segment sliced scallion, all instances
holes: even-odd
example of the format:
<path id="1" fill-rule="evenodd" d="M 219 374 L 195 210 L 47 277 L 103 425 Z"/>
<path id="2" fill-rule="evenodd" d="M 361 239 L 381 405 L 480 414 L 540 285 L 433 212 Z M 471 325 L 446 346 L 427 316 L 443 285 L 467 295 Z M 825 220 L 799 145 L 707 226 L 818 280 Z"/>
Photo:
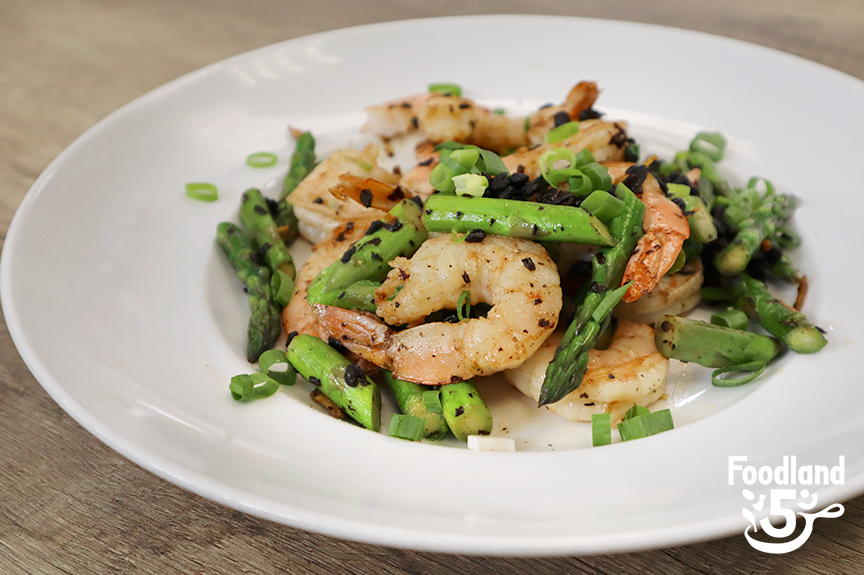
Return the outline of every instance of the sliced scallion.
<path id="1" fill-rule="evenodd" d="M 692 152 L 704 154 L 711 160 L 715 162 L 722 160 L 725 152 L 726 140 L 724 136 L 718 132 L 700 132 L 692 140 L 689 147 Z"/>
<path id="2" fill-rule="evenodd" d="M 199 182 L 185 184 L 185 195 L 190 198 L 199 201 L 212 202 L 218 200 L 218 194 L 216 186 L 210 183 Z"/>
<path id="3" fill-rule="evenodd" d="M 276 273 L 271 276 L 270 286 L 275 301 L 282 306 L 287 306 L 294 292 L 295 283 L 288 281 L 282 281 L 282 274 Z"/>
<path id="4" fill-rule="evenodd" d="M 594 161 L 581 164 L 577 164 L 579 170 L 591 179 L 592 185 L 594 190 L 601 190 L 606 191 L 610 189 L 612 185 L 612 179 L 606 167 Z M 578 162 L 578 153 L 577 160 Z"/>
<path id="5" fill-rule="evenodd" d="M 552 185 L 557 185 L 562 182 L 554 183 L 549 179 L 549 172 L 558 171 L 563 168 L 556 168 L 555 164 L 562 161 L 567 161 L 567 168 L 575 168 L 576 164 L 576 155 L 572 151 L 565 147 L 560 147 L 547 150 L 539 158 L 538 163 L 542 176 Z"/>
<path id="6" fill-rule="evenodd" d="M 761 193 L 765 193 L 767 195 L 773 195 L 775 192 L 775 187 L 771 181 L 762 177 L 754 176 L 748 181 L 747 188 L 756 190 Z"/>
<path id="7" fill-rule="evenodd" d="M 671 197 L 680 197 L 682 198 L 690 196 L 691 190 L 689 186 L 682 184 L 667 183 L 668 195 Z"/>
<path id="8" fill-rule="evenodd" d="M 759 377 L 765 371 L 767 363 L 757 361 L 735 366 L 726 367 L 717 369 L 713 372 L 711 380 L 713 385 L 717 387 L 735 387 L 749 383 Z M 732 373 L 743 373 L 738 377 L 723 377 Z"/>
<path id="9" fill-rule="evenodd" d="M 424 391 L 422 396 L 424 407 L 428 413 L 443 413 L 443 409 L 441 401 L 441 395 L 440 390 L 436 389 L 434 390 Z"/>
<path id="10" fill-rule="evenodd" d="M 423 438 L 425 426 L 424 419 L 416 416 L 404 414 L 394 414 L 390 424 L 388 433 L 390 436 L 413 441 L 419 441 Z"/>
<path id="11" fill-rule="evenodd" d="M 576 175 L 572 175 L 567 179 L 569 190 L 570 192 L 579 197 L 590 195 L 595 189 L 591 178 L 580 170 L 574 170 L 578 173 Z M 553 174 L 551 177 L 555 177 Z"/>
<path id="12" fill-rule="evenodd" d="M 739 330 L 747 330 L 749 325 L 748 316 L 741 310 L 732 308 L 713 314 L 710 319 L 710 323 L 712 324 Z"/>
<path id="13" fill-rule="evenodd" d="M 460 85 L 453 83 L 433 83 L 428 86 L 428 91 L 448 95 L 459 97 L 462 95 L 462 90 Z"/>
<path id="14" fill-rule="evenodd" d="M 274 349 L 263 352 L 258 361 L 259 370 L 281 385 L 293 385 L 296 381 L 296 372 L 288 361 L 285 352 L 277 349 Z"/>
<path id="15" fill-rule="evenodd" d="M 618 430 L 623 442 L 642 438 L 662 432 L 670 430 L 674 428 L 672 417 L 669 409 L 666 409 L 626 419 L 618 424 Z"/>
<path id="16" fill-rule="evenodd" d="M 625 413 L 624 420 L 628 420 L 637 417 L 650 414 L 650 410 L 646 407 L 639 405 L 634 405 Z"/>
<path id="17" fill-rule="evenodd" d="M 608 222 L 619 215 L 624 209 L 625 205 L 623 201 L 603 190 L 597 189 L 585 198 L 580 207 L 586 210 L 603 222 Z"/>
<path id="18" fill-rule="evenodd" d="M 429 182 L 435 190 L 444 193 L 454 193 L 456 188 L 452 180 L 453 172 L 443 163 L 438 163 L 432 170 L 429 177 Z"/>
<path id="19" fill-rule="evenodd" d="M 559 142 L 576 134 L 579 132 L 579 121 L 572 121 L 561 125 L 547 132 L 546 137 L 546 142 L 551 143 Z"/>
<path id="20" fill-rule="evenodd" d="M 463 290 L 460 295 L 457 301 L 457 307 L 456 311 L 458 320 L 463 321 L 470 318 L 471 302 L 471 295 L 469 290 Z"/>
<path id="21" fill-rule="evenodd" d="M 263 373 L 256 373 L 254 374 L 242 374 L 232 377 L 229 387 L 232 396 L 236 401 L 245 402 L 268 397 L 274 394 L 279 389 L 279 384 L 272 378 Z"/>
<path id="22" fill-rule="evenodd" d="M 603 413 L 601 414 L 592 414 L 591 422 L 592 424 L 592 436 L 593 446 L 611 445 L 611 414 L 607 413 Z"/>
<path id="23" fill-rule="evenodd" d="M 579 167 L 593 163 L 597 163 L 596 159 L 591 150 L 587 148 L 584 148 L 575 153 L 574 157 L 574 161 L 573 166 Z"/>
<path id="24" fill-rule="evenodd" d="M 460 196 L 464 196 L 481 197 L 489 185 L 487 178 L 478 174 L 462 174 L 453 176 L 451 179 L 454 185 L 456 194 Z"/>
<path id="25" fill-rule="evenodd" d="M 452 150 L 449 157 L 462 167 L 466 171 L 468 171 L 475 166 L 480 157 L 479 148 L 466 148 L 456 150 Z"/>
<path id="26" fill-rule="evenodd" d="M 246 164 L 251 167 L 256 168 L 264 168 L 271 167 L 277 163 L 277 157 L 275 154 L 268 152 L 258 152 L 248 155 L 246 158 Z"/>

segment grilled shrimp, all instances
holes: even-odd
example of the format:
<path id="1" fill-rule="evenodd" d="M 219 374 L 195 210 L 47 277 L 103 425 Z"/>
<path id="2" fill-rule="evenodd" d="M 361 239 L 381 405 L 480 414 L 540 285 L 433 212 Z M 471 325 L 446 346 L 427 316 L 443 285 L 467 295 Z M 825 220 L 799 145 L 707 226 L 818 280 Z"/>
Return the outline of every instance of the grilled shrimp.
<path id="1" fill-rule="evenodd" d="M 341 182 L 340 175 L 347 174 L 361 178 L 371 178 L 387 184 L 395 184 L 399 177 L 377 166 L 379 147 L 374 145 L 368 145 L 363 151 L 347 149 L 336 151 L 323 161 L 304 179 L 289 196 L 299 223 L 300 234 L 314 245 L 328 236 L 329 232 L 344 222 L 354 219 L 374 219 L 382 217 L 385 212 L 372 208 L 368 208 L 354 201 L 338 199 L 329 190 Z"/>
<path id="2" fill-rule="evenodd" d="M 565 113 L 568 121 L 577 120 L 581 112 L 590 108 L 600 93 L 594 82 L 581 82 L 570 90 L 563 104 L 555 106 L 547 106 L 526 117 L 512 117 L 498 114 L 466 98 L 436 93 L 421 94 L 367 107 L 367 128 L 385 138 L 391 138 L 417 129 L 428 139 L 434 142 L 453 140 L 500 152 L 514 148 L 542 143 L 547 132 L 555 126 L 556 114 Z"/>
<path id="3" fill-rule="evenodd" d="M 641 184 L 634 190 L 645 205 L 645 214 L 643 218 L 644 235 L 640 239 L 634 252 L 629 261 L 621 284 L 634 281 L 623 297 L 623 301 L 632 302 L 651 291 L 676 261 L 684 242 L 690 235 L 689 225 L 679 206 L 666 197 L 655 178 L 649 172 Z M 628 176 L 627 169 L 634 165 L 626 162 L 606 162 L 606 166 L 614 183 L 623 182 Z"/>
<path id="4" fill-rule="evenodd" d="M 649 326 L 620 320 L 609 348 L 604 350 L 593 349 L 588 352 L 588 367 L 580 386 L 561 400 L 546 407 L 558 415 L 574 421 L 590 421 L 593 413 L 611 413 L 612 422 L 620 421 L 628 409 L 635 405 L 647 406 L 659 399 L 665 392 L 669 360 L 659 353 L 654 343 L 654 330 Z M 546 369 L 553 357 L 563 333 L 559 331 L 548 338 L 534 355 L 520 366 L 504 373 L 505 380 L 527 396 L 537 400 L 545 378 Z"/>
<path id="5" fill-rule="evenodd" d="M 513 153 L 502 158 L 503 162 L 512 173 L 518 171 L 526 173 L 532 180 L 541 175 L 539 163 L 540 158 L 547 150 L 562 147 L 566 147 L 575 153 L 586 148 L 592 152 L 598 162 L 623 160 L 624 156 L 624 149 L 628 140 L 627 127 L 624 122 L 610 122 L 599 120 L 586 120 L 579 123 L 580 129 L 578 133 L 562 141 L 549 144 L 544 144 L 530 148 L 522 148 Z"/>
<path id="6" fill-rule="evenodd" d="M 318 324 L 318 320 L 306 298 L 308 288 L 320 271 L 326 268 L 342 256 L 351 243 L 363 236 L 369 225 L 375 218 L 368 218 L 347 221 L 331 231 L 324 240 L 315 245 L 309 257 L 298 271 L 295 281 L 295 290 L 288 305 L 283 310 L 283 324 L 286 333 L 297 332 L 322 337 L 322 333 Z"/>
<path id="7" fill-rule="evenodd" d="M 530 357 L 555 328 L 562 302 L 557 268 L 542 246 L 529 241 L 490 235 L 478 243 L 454 242 L 448 235 L 425 241 L 411 259 L 396 258 L 387 279 L 376 292 L 377 315 L 320 305 L 313 306 L 325 332 L 338 340 L 347 348 L 370 362 L 390 370 L 396 378 L 427 384 L 447 384 L 516 367 Z M 492 306 L 486 316 L 453 323 L 446 322 L 420 323 L 429 315 L 438 310 L 456 308 L 462 291 L 469 291 L 472 306 L 484 301 Z M 387 324 L 412 326 L 400 331 L 390 328 Z"/>
<path id="8" fill-rule="evenodd" d="M 701 300 L 701 287 L 703 283 L 703 268 L 701 259 L 697 259 L 687 263 L 678 273 L 664 275 L 651 292 L 630 303 L 622 302 L 617 306 L 614 313 L 616 317 L 634 322 L 652 325 L 666 315 L 684 315 L 698 305 Z"/>

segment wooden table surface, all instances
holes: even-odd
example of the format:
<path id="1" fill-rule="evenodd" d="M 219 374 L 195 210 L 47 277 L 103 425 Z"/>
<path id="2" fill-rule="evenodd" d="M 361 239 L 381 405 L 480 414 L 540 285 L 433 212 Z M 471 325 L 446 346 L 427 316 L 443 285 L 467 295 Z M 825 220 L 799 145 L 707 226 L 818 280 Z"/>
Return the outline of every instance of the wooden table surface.
<path id="1" fill-rule="evenodd" d="M 816 522 L 815 533 L 800 551 L 778 556 L 755 552 L 741 536 L 662 550 L 606 556 L 508 559 L 413 552 L 338 540 L 257 519 L 198 497 L 154 476 L 107 448 L 64 413 L 40 387 L 19 356 L 3 323 L 0 344 L 0 574 L 175 573 L 356 573 L 360 574 L 517 573 L 864 573 L 864 496 L 847 502 L 843 517 Z M 303 35 L 364 23 L 420 17 L 498 12 L 556 14 L 649 22 L 731 36 L 797 54 L 864 79 L 864 4 L 859 0 L 660 0 L 588 0 L 577 2 L 546 0 L 472 0 L 428 2 L 393 0 L 374 2 L 243 0 L 3 0 L 0 4 L 0 226 L 4 238 L 14 212 L 34 180 L 57 154 L 96 122 L 138 96 L 199 67 L 251 49 Z M 824 110 L 801 110 L 802 121 Z"/>

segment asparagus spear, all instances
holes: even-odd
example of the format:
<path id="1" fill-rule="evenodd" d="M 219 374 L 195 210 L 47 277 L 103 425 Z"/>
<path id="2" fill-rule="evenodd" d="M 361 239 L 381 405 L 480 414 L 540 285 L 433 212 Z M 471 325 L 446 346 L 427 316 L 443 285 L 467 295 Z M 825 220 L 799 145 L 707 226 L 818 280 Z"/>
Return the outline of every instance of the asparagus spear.
<path id="1" fill-rule="evenodd" d="M 354 309 L 371 312 L 375 312 L 377 308 L 375 300 L 375 291 L 382 283 L 369 280 L 361 280 L 347 287 L 340 293 L 336 297 L 332 305 L 345 309 Z"/>
<path id="2" fill-rule="evenodd" d="M 707 367 L 722 367 L 737 366 L 753 362 L 768 363 L 781 350 L 781 343 L 776 339 L 768 336 L 721 326 L 701 321 L 675 316 L 666 315 L 658 324 L 655 334 L 655 343 L 661 354 L 668 358 L 695 363 Z"/>
<path id="3" fill-rule="evenodd" d="M 277 227 L 269 210 L 265 199 L 259 190 L 252 188 L 244 192 L 241 200 L 240 217 L 256 246 L 263 252 L 265 261 L 275 276 L 273 280 L 274 293 L 278 292 L 289 294 L 293 292 L 296 269 L 291 256 L 280 235 Z M 286 305 L 288 301 L 280 301 L 280 305 Z"/>
<path id="4" fill-rule="evenodd" d="M 607 229 L 599 219 L 581 208 L 493 198 L 477 198 L 437 194 L 426 199 L 424 222 L 429 231 L 442 232 L 469 232 L 475 229 L 480 229 L 487 233 L 511 237 L 537 240 L 570 242 L 606 246 L 612 245 L 612 239 Z"/>
<path id="5" fill-rule="evenodd" d="M 285 179 L 280 197 L 280 201 L 284 201 L 303 179 L 312 171 L 315 161 L 315 140 L 309 131 L 302 133 L 297 137 L 295 147 L 291 157 L 290 167 Z"/>
<path id="6" fill-rule="evenodd" d="M 292 204 L 288 200 L 288 196 L 297 186 L 313 169 L 315 162 L 315 142 L 310 132 L 302 132 L 297 138 L 294 152 L 292 153 L 289 170 L 285 178 L 279 200 L 272 211 L 275 224 L 284 243 L 288 246 L 298 236 L 298 221 L 294 213 Z"/>
<path id="7" fill-rule="evenodd" d="M 423 392 L 438 389 L 432 386 L 422 386 L 415 383 L 397 379 L 388 371 L 382 369 L 384 382 L 393 394 L 402 413 L 419 417 L 425 421 L 424 436 L 429 439 L 437 440 L 442 438 L 447 432 L 449 428 L 443 414 L 427 412 L 423 398 Z"/>
<path id="8" fill-rule="evenodd" d="M 721 274 L 734 275 L 743 272 L 750 260 L 760 247 L 764 240 L 773 236 L 778 222 L 787 219 L 792 213 L 797 205 L 797 200 L 792 196 L 777 194 L 772 194 L 765 197 L 748 218 L 739 223 L 738 232 L 734 240 L 715 257 L 715 266 Z"/>
<path id="9" fill-rule="evenodd" d="M 390 269 L 389 262 L 397 256 L 410 257 L 420 246 L 428 235 L 422 221 L 422 208 L 414 200 L 401 200 L 389 213 L 388 223 L 379 221 L 371 226 L 364 237 L 357 241 L 343 254 L 342 258 L 321 272 L 310 285 L 307 294 L 307 299 L 311 305 L 318 303 L 326 305 L 335 305 L 346 288 L 362 280 L 383 281 Z"/>
<path id="10" fill-rule="evenodd" d="M 302 334 L 292 337 L 286 351 L 286 356 L 292 367 L 352 418 L 368 429 L 378 431 L 380 427 L 380 409 L 381 401 L 379 389 L 365 374 L 362 369 L 353 364 L 325 342 L 314 336 Z"/>
<path id="11" fill-rule="evenodd" d="M 576 313 L 548 367 L 538 402 L 540 406 L 558 401 L 578 387 L 587 368 L 587 353 L 608 324 L 613 305 L 609 305 L 616 296 L 620 299 L 624 292 L 614 293 L 615 288 L 620 285 L 627 262 L 642 232 L 642 222 L 645 206 L 625 185 L 619 184 L 615 194 L 626 203 L 624 211 L 610 222 L 609 229 L 615 244 L 595 255 L 592 262 L 593 272 L 589 291 Z"/>
<path id="12" fill-rule="evenodd" d="M 273 204 L 268 204 L 271 208 L 271 214 L 276 225 L 281 239 L 286 246 L 291 244 L 299 235 L 299 222 L 293 210 L 293 205 L 286 200 L 283 200 Z"/>
<path id="13" fill-rule="evenodd" d="M 814 353 L 821 350 L 828 342 L 822 332 L 808 321 L 805 315 L 772 296 L 768 291 L 764 283 L 743 273 L 733 287 L 734 305 L 746 313 L 772 335 L 778 338 L 792 350 L 798 353 Z"/>
<path id="14" fill-rule="evenodd" d="M 266 266 L 260 265 L 257 255 L 251 240 L 243 230 L 234 224 L 224 222 L 217 225 L 217 241 L 225 253 L 230 263 L 238 270 L 237 275 L 249 293 L 249 307 L 252 312 L 248 326 L 247 360 L 251 362 L 257 361 L 258 357 L 275 343 L 282 331 L 278 308 L 272 301 L 272 294 L 270 286 L 270 273 Z"/>
<path id="15" fill-rule="evenodd" d="M 441 387 L 441 400 L 444 417 L 454 435 L 462 441 L 467 441 L 468 435 L 489 435 L 493 427 L 492 415 L 476 388 L 469 380 L 457 383 L 448 384 Z"/>

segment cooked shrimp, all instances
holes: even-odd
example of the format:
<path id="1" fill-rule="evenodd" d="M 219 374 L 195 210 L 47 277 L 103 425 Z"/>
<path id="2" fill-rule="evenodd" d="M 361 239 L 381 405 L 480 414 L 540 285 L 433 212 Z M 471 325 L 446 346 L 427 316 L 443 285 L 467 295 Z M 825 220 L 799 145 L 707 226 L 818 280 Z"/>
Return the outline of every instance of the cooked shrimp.
<path id="1" fill-rule="evenodd" d="M 317 318 L 306 298 L 308 288 L 319 272 L 340 258 L 351 243 L 362 237 L 373 219 L 368 218 L 346 221 L 335 229 L 322 241 L 315 245 L 308 258 L 299 270 L 295 279 L 295 290 L 289 303 L 284 309 L 282 319 L 286 333 L 296 332 L 321 337 L 323 334 L 320 329 Z"/>
<path id="2" fill-rule="evenodd" d="M 304 179 L 289 196 L 299 223 L 300 234 L 314 245 L 328 236 L 329 232 L 344 222 L 354 219 L 373 219 L 382 217 L 385 212 L 372 208 L 368 208 L 357 202 L 341 200 L 335 197 L 329 190 L 340 183 L 339 177 L 345 173 L 362 178 L 371 178 L 387 184 L 395 184 L 399 177 L 377 166 L 379 146 L 369 145 L 363 151 L 346 149 L 335 152 L 323 161 Z"/>
<path id="3" fill-rule="evenodd" d="M 628 409 L 635 405 L 647 406 L 658 400 L 665 392 L 669 360 L 659 353 L 654 343 L 654 330 L 649 326 L 620 320 L 610 347 L 604 350 L 591 349 L 588 353 L 588 366 L 580 387 L 557 402 L 546 406 L 551 411 L 573 421 L 590 421 L 593 413 L 611 413 L 612 422 L 620 421 Z M 545 377 L 546 370 L 563 335 L 560 331 L 548 338 L 534 355 L 520 366 L 504 372 L 504 378 L 528 397 L 538 400 Z"/>
<path id="4" fill-rule="evenodd" d="M 651 291 L 674 264 L 680 252 L 684 242 L 690 235 L 689 225 L 679 206 L 666 197 L 655 178 L 648 172 L 640 185 L 635 185 L 633 190 L 645 205 L 646 209 L 643 219 L 644 234 L 640 239 L 624 273 L 622 285 L 632 280 L 633 283 L 623 297 L 623 301 L 632 302 Z M 626 172 L 633 164 L 622 162 L 605 163 L 614 183 L 622 182 L 630 175 Z"/>
<path id="5" fill-rule="evenodd" d="M 562 104 L 545 106 L 527 117 L 513 117 L 491 113 L 487 109 L 478 115 L 477 122 L 470 141 L 479 147 L 500 151 L 526 146 L 532 146 L 542 144 L 547 133 L 556 126 L 556 115 L 566 112 L 568 121 L 577 121 L 582 112 L 591 108 L 599 95 L 599 90 L 595 82 L 582 81 L 572 88 Z"/>
<path id="6" fill-rule="evenodd" d="M 380 104 L 373 105 L 366 108 L 367 116 L 366 128 L 385 139 L 396 137 L 417 128 L 417 110 L 424 101 L 433 95 L 432 93 L 425 93 L 397 99 Z"/>
<path id="7" fill-rule="evenodd" d="M 570 90 L 563 104 L 555 106 L 547 106 L 528 116 L 515 117 L 497 114 L 492 110 L 479 105 L 470 99 L 457 96 L 434 93 L 412 96 L 366 108 L 368 120 L 367 127 L 384 138 L 391 138 L 417 129 L 428 139 L 434 142 L 453 140 L 500 152 L 515 148 L 542 143 L 547 132 L 556 125 L 555 116 L 563 112 L 567 114 L 567 121 L 577 120 L 581 112 L 591 107 L 600 93 L 595 82 L 580 82 Z"/>
<path id="8" fill-rule="evenodd" d="M 579 123 L 580 129 L 578 133 L 562 141 L 549 144 L 544 144 L 531 148 L 522 148 L 511 154 L 502 158 L 503 162 L 511 172 L 519 171 L 528 174 L 532 179 L 541 175 L 539 159 L 547 150 L 562 147 L 566 147 L 575 153 L 586 148 L 592 152 L 598 162 L 620 160 L 624 158 L 624 149 L 628 140 L 627 127 L 624 122 L 609 122 L 598 120 L 587 120 Z"/>
<path id="9" fill-rule="evenodd" d="M 327 334 L 337 339 L 350 350 L 369 361 L 392 371 L 396 378 L 427 384 L 446 384 L 515 367 L 530 357 L 555 328 L 562 302 L 557 268 L 542 246 L 530 241 L 489 235 L 479 243 L 454 242 L 448 235 L 426 241 L 410 260 L 400 257 L 392 262 L 393 268 L 376 294 L 377 313 L 387 324 L 371 314 L 318 305 L 314 308 Z M 492 305 L 485 318 L 476 318 L 455 323 L 439 322 L 417 325 L 436 310 L 456 308 L 462 291 L 469 291 L 472 306 L 483 301 Z M 399 332 L 386 324 L 413 326 Z"/>
<path id="10" fill-rule="evenodd" d="M 703 281 L 703 268 L 701 259 L 697 259 L 687 263 L 678 273 L 664 275 L 651 292 L 631 303 L 621 302 L 615 309 L 614 316 L 634 322 L 652 325 L 666 314 L 673 315 L 683 315 L 697 306 L 701 300 L 701 288 Z"/>
<path id="11" fill-rule="evenodd" d="M 438 164 L 439 152 L 434 150 L 434 144 L 427 140 L 418 143 L 415 150 L 417 160 L 417 164 L 400 178 L 399 183 L 401 187 L 425 198 L 433 193 L 434 189 L 429 182 L 429 178 L 433 168 Z"/>

